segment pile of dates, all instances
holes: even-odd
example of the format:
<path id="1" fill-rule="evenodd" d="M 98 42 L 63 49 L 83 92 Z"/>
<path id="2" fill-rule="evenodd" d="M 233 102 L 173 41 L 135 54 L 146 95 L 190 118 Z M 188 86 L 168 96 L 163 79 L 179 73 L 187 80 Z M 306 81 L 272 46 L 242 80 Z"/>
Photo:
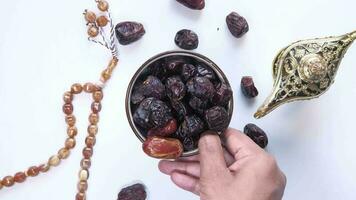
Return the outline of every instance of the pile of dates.
<path id="1" fill-rule="evenodd" d="M 206 64 L 194 58 L 186 56 L 169 56 L 160 59 L 154 62 L 143 71 L 134 86 L 131 96 L 131 107 L 134 123 L 139 128 L 142 135 L 146 137 L 143 147 L 144 152 L 150 156 L 156 158 L 174 159 L 180 157 L 183 152 L 188 152 L 197 149 L 197 144 L 201 134 L 206 131 L 210 130 L 218 132 L 223 131 L 228 127 L 231 117 L 228 111 L 228 105 L 232 98 L 232 91 L 229 85 L 218 77 L 216 73 Z"/>

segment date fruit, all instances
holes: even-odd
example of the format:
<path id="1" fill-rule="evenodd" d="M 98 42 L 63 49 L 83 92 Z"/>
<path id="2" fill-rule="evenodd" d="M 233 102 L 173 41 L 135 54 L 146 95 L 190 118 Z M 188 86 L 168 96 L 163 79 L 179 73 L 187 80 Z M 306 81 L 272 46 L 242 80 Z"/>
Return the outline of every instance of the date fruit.
<path id="1" fill-rule="evenodd" d="M 260 128 L 257 125 L 253 124 L 247 124 L 244 128 L 244 133 L 249 137 L 258 145 L 262 148 L 265 148 L 268 144 L 268 138 L 265 132 Z"/>
<path id="2" fill-rule="evenodd" d="M 201 10 L 204 9 L 205 5 L 205 0 L 178 0 L 176 1 L 191 9 L 197 10 Z"/>
<path id="3" fill-rule="evenodd" d="M 163 99 L 166 95 L 165 87 L 161 81 L 157 77 L 153 76 L 148 76 L 146 80 L 143 82 L 141 87 L 142 87 L 141 91 L 145 97 L 153 97 L 159 99 Z"/>
<path id="4" fill-rule="evenodd" d="M 196 76 L 199 77 L 203 77 L 207 78 L 212 81 L 213 80 L 215 79 L 215 75 L 214 71 L 209 68 L 205 65 L 201 63 L 199 63 L 195 66 L 197 67 L 197 71 Z"/>
<path id="5" fill-rule="evenodd" d="M 205 118 L 206 122 L 208 125 L 209 129 L 215 131 L 219 132 L 223 131 L 227 129 L 229 124 L 229 116 L 225 108 L 219 106 L 215 106 L 205 111 Z"/>
<path id="6" fill-rule="evenodd" d="M 183 80 L 183 81 L 187 81 L 191 78 L 194 77 L 197 72 L 196 67 L 194 65 L 190 64 L 184 64 L 182 68 L 181 76 Z"/>
<path id="7" fill-rule="evenodd" d="M 133 115 L 133 119 L 136 124 L 143 128 L 148 129 L 154 128 L 161 127 L 167 124 L 169 120 L 170 120 L 174 117 L 172 117 L 171 109 L 162 101 L 152 97 L 144 99 L 135 111 Z"/>
<path id="8" fill-rule="evenodd" d="M 171 100 L 176 101 L 183 99 L 186 93 L 186 89 L 185 84 L 184 84 L 179 76 L 172 76 L 174 77 L 169 77 L 166 81 L 165 88 L 166 86 L 167 95 Z"/>
<path id="9" fill-rule="evenodd" d="M 188 50 L 192 50 L 197 48 L 199 43 L 199 39 L 197 34 L 194 31 L 186 29 L 181 29 L 183 30 L 178 31 L 175 37 L 175 42 L 177 46 L 183 49 Z"/>
<path id="10" fill-rule="evenodd" d="M 175 112 L 176 115 L 179 121 L 185 120 L 184 119 L 184 117 L 188 115 L 190 112 L 190 111 L 189 107 L 185 105 L 186 104 L 180 101 L 171 101 L 171 106 Z"/>
<path id="11" fill-rule="evenodd" d="M 226 21 L 228 28 L 234 37 L 235 36 L 236 38 L 240 38 L 249 31 L 249 26 L 246 19 L 235 12 L 231 12 L 226 18 Z"/>
<path id="12" fill-rule="evenodd" d="M 145 191 L 145 186 L 141 184 L 135 184 L 133 185 L 132 185 L 122 189 L 118 195 L 118 200 L 146 200 L 147 196 L 146 189 Z"/>
<path id="13" fill-rule="evenodd" d="M 248 98 L 253 98 L 257 96 L 258 96 L 258 91 L 254 84 L 253 78 L 249 76 L 244 76 L 241 80 L 241 89 L 243 94 Z"/>
<path id="14" fill-rule="evenodd" d="M 171 135 L 175 133 L 177 129 L 177 121 L 174 119 L 173 119 L 169 121 L 165 126 L 156 128 L 150 129 L 147 134 L 149 136 L 161 136 L 166 137 Z"/>
<path id="15" fill-rule="evenodd" d="M 151 157 L 155 158 L 164 159 L 175 159 L 181 156 L 183 152 L 183 146 L 180 140 L 171 138 L 166 138 L 155 136 L 153 137 L 148 137 L 144 143 L 143 144 L 143 149 L 145 153 Z"/>
<path id="16" fill-rule="evenodd" d="M 193 137 L 185 137 L 183 140 L 183 146 L 185 151 L 191 151 L 195 149 L 196 147 L 197 149 L 197 143 L 194 139 Z"/>
<path id="17" fill-rule="evenodd" d="M 145 34 L 145 30 L 143 25 L 141 23 L 129 21 L 125 21 L 127 22 L 122 22 L 117 24 L 115 28 L 115 30 L 116 36 L 120 44 L 125 45 L 131 44 L 132 43 L 138 40 Z"/>
<path id="18" fill-rule="evenodd" d="M 215 90 L 214 86 L 211 81 L 207 78 L 203 77 L 194 77 L 187 82 L 187 87 L 188 91 L 191 95 L 199 98 L 203 100 L 211 99 L 214 95 L 215 94 Z"/>
<path id="19" fill-rule="evenodd" d="M 189 137 L 195 137 L 200 135 L 205 129 L 205 125 L 202 119 L 195 115 L 191 116 L 187 116 L 183 122 L 180 126 L 177 135 L 178 133 L 178 137 L 182 138 Z"/>
<path id="20" fill-rule="evenodd" d="M 227 85 L 223 83 L 219 83 L 216 87 L 216 92 L 212 99 L 212 103 L 215 105 L 225 106 L 229 102 L 232 97 L 232 92 L 231 88 Z"/>
<path id="21" fill-rule="evenodd" d="M 203 100 L 197 97 L 193 96 L 189 101 L 189 103 L 190 107 L 196 111 L 200 114 L 203 114 L 206 109 L 207 109 L 208 105 L 209 105 L 208 100 Z"/>

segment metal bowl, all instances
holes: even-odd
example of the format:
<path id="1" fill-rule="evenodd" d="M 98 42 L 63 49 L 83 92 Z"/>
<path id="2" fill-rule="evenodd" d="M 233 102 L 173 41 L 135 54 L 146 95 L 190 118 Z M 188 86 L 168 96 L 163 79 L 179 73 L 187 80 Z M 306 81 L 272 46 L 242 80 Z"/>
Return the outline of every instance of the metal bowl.
<path id="1" fill-rule="evenodd" d="M 219 67 L 212 61 L 206 57 L 200 54 L 191 52 L 183 51 L 167 51 L 169 52 L 164 52 L 157 55 L 151 58 L 142 65 L 137 71 L 132 78 L 130 82 L 127 90 L 126 99 L 126 113 L 130 126 L 137 137 L 142 143 L 146 140 L 145 136 L 141 133 L 140 129 L 134 124 L 133 117 L 131 107 L 131 100 L 130 102 L 132 92 L 136 82 L 148 66 L 149 66 L 156 61 L 166 57 L 173 56 L 185 56 L 190 57 L 209 66 L 216 74 L 221 82 L 226 84 L 230 86 L 229 82 L 225 75 Z M 229 115 L 229 124 L 233 113 L 233 99 L 232 97 L 227 106 L 227 110 Z M 193 150 L 182 153 L 182 157 L 186 157 L 191 156 L 198 154 L 198 149 Z"/>

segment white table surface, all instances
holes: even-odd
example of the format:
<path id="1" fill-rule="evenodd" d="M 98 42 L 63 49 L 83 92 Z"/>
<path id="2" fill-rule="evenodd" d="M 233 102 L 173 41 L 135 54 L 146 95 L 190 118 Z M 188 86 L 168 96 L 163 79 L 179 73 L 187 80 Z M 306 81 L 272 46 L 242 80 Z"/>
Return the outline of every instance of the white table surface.
<path id="1" fill-rule="evenodd" d="M 121 187 L 138 180 L 147 184 L 150 200 L 191 200 L 199 198 L 175 187 L 168 177 L 158 172 L 156 160 L 147 157 L 141 150 L 140 143 L 133 134 L 126 119 L 124 105 L 126 89 L 130 78 L 142 63 L 152 56 L 163 51 L 177 49 L 173 41 L 174 35 L 180 28 L 194 29 L 200 37 L 200 45 L 196 51 L 214 60 L 225 72 L 234 88 L 235 110 L 231 126 L 240 129 L 248 122 L 255 122 L 267 131 L 270 139 L 268 151 L 276 157 L 288 180 L 284 199 L 291 200 L 336 200 L 356 200 L 355 100 L 356 96 L 356 46 L 351 47 L 342 64 L 335 83 L 328 93 L 317 100 L 295 103 L 284 106 L 261 120 L 254 120 L 252 115 L 270 91 L 272 86 L 271 63 L 278 50 L 296 40 L 316 37 L 342 34 L 356 29 L 356 0 L 303 0 L 295 1 L 273 0 L 268 1 L 246 0 L 207 0 L 206 7 L 202 12 L 189 10 L 172 0 L 111 0 L 111 10 L 114 21 L 134 20 L 144 23 L 147 33 L 143 39 L 129 46 L 120 46 L 120 64 L 106 89 L 98 137 L 90 175 L 89 199 L 115 199 Z M 45 161 L 63 145 L 65 137 L 65 125 L 61 110 L 63 93 L 72 83 L 96 80 L 109 58 L 109 54 L 100 47 L 86 41 L 86 30 L 81 13 L 86 8 L 95 8 L 94 1 L 0 0 L 0 15 L 1 22 L 0 35 L 0 176 L 12 174 L 29 166 Z M 75 100 L 75 113 L 79 121 L 80 132 L 77 145 L 70 158 L 48 174 L 31 179 L 24 184 L 0 191 L 0 200 L 28 200 L 49 199 L 53 200 L 74 199 L 77 177 L 87 122 L 90 102 L 88 97 L 81 96 Z M 225 16 L 234 9 L 249 20 L 250 31 L 243 39 L 237 40 L 228 32 L 225 22 Z M 241 96 L 239 84 L 242 75 L 253 75 L 261 95 L 252 103 Z"/>

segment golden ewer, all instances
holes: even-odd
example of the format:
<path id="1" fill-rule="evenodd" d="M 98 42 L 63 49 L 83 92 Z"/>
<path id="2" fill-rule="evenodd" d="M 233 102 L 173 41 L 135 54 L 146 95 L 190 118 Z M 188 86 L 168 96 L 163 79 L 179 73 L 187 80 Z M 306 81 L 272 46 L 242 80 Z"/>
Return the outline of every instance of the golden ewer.
<path id="1" fill-rule="evenodd" d="M 279 106 L 286 103 L 299 100 L 307 100 L 319 97 L 328 90 L 334 81 L 337 71 L 343 57 L 347 50 L 356 38 L 356 30 L 354 32 L 337 37 L 331 37 L 316 39 L 305 40 L 296 42 L 281 50 L 273 62 L 273 72 L 274 86 L 272 94 L 268 97 L 261 107 L 257 111 L 254 116 L 257 118 L 263 117 Z"/>

